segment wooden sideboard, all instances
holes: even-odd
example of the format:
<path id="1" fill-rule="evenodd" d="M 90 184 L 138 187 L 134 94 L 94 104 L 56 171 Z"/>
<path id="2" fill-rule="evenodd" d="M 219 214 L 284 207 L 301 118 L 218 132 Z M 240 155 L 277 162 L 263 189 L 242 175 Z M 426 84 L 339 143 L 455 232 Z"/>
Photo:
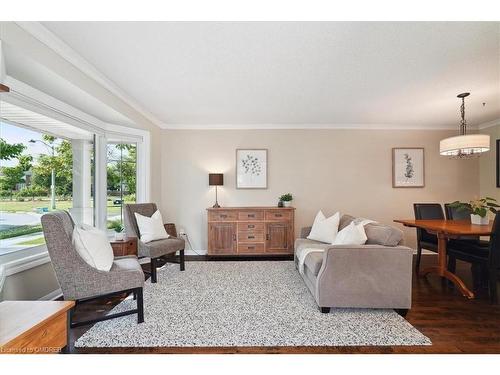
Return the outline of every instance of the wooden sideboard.
<path id="1" fill-rule="evenodd" d="M 294 232 L 294 207 L 288 207 L 280 208 L 276 207 L 226 207 L 222 208 L 208 208 L 208 255 L 270 255 L 293 254 Z"/>

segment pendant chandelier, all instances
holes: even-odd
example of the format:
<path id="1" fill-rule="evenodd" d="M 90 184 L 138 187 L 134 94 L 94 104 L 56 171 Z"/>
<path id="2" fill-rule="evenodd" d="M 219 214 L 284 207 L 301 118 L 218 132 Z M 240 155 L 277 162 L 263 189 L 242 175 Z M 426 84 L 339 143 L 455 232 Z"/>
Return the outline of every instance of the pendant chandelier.
<path id="1" fill-rule="evenodd" d="M 445 156 L 450 156 L 456 158 L 470 158 L 481 155 L 481 153 L 489 151 L 490 147 L 490 139 L 489 135 L 481 134 L 473 134 L 467 135 L 467 126 L 465 118 L 465 98 L 471 94 L 469 93 L 460 93 L 457 97 L 462 99 L 462 103 L 460 108 L 461 114 L 461 121 L 459 131 L 459 135 L 457 136 L 447 138 L 440 141 L 440 155 Z"/>

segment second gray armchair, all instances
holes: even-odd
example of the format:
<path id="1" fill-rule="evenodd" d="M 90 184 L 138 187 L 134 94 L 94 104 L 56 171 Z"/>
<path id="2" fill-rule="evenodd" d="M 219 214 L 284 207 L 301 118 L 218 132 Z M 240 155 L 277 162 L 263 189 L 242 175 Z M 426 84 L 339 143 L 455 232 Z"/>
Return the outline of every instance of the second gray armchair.
<path id="1" fill-rule="evenodd" d="M 124 217 L 126 232 L 128 236 L 134 236 L 138 238 L 138 257 L 149 257 L 151 260 L 151 283 L 157 283 L 157 271 L 158 261 L 168 255 L 174 255 L 179 250 L 179 262 L 170 260 L 168 261 L 180 264 L 180 270 L 184 272 L 185 266 L 184 253 L 185 243 L 184 239 L 177 238 L 175 233 L 170 230 L 171 225 L 165 223 L 165 227 L 170 237 L 166 239 L 157 240 L 146 243 L 140 242 L 140 233 L 135 216 L 135 213 L 145 216 L 151 217 L 157 211 L 157 207 L 155 203 L 143 203 L 139 204 L 126 204 L 124 207 Z"/>

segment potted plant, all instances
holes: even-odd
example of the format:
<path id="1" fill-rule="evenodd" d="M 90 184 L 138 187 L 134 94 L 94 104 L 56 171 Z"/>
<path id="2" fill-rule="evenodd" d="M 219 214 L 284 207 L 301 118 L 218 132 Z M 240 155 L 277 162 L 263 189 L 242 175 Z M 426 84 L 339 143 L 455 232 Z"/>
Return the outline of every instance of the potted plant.
<path id="1" fill-rule="evenodd" d="M 112 222 L 109 226 L 109 228 L 114 230 L 114 235 L 115 241 L 123 241 L 124 239 L 125 234 L 124 233 L 124 226 L 119 220 Z"/>
<path id="2" fill-rule="evenodd" d="M 489 219 L 487 215 L 488 211 L 496 214 L 500 205 L 496 204 L 497 200 L 489 197 L 473 200 L 467 203 L 456 201 L 451 204 L 452 207 L 456 207 L 460 210 L 470 210 L 471 214 L 471 223 L 479 225 L 486 225 L 489 223 Z"/>
<path id="3" fill-rule="evenodd" d="M 283 206 L 286 207 L 290 207 L 291 203 L 291 202 L 293 199 L 292 194 L 288 193 L 286 193 L 279 197 L 279 201 L 282 202 Z"/>

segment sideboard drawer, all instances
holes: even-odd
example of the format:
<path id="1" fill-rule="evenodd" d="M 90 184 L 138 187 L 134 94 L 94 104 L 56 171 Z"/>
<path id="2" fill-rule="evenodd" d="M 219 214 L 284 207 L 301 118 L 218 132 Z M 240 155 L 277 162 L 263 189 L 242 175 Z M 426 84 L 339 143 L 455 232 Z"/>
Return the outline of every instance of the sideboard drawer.
<path id="1" fill-rule="evenodd" d="M 257 242 L 264 241 L 264 232 L 259 232 L 249 231 L 251 232 L 245 231 L 240 231 L 242 232 L 238 232 L 238 242 Z"/>
<path id="2" fill-rule="evenodd" d="M 264 231 L 264 223 L 262 222 L 255 223 L 249 222 L 246 222 L 242 223 L 238 223 L 238 231 Z"/>
<path id="3" fill-rule="evenodd" d="M 274 221 L 288 221 L 290 220 L 292 215 L 292 211 L 288 210 L 270 210 L 266 211 L 265 219 L 267 220 Z"/>
<path id="4" fill-rule="evenodd" d="M 238 245 L 238 253 L 241 254 L 260 254 L 264 252 L 265 251 L 264 244 L 265 243 L 241 243 L 239 244 Z"/>
<path id="5" fill-rule="evenodd" d="M 238 214 L 238 220 L 243 220 L 248 221 L 255 220 L 260 221 L 264 219 L 264 211 L 240 211 Z"/>
<path id="6" fill-rule="evenodd" d="M 211 221 L 236 221 L 238 216 L 237 212 L 228 210 L 226 211 L 220 211 L 216 210 L 218 211 L 209 211 L 209 215 L 208 220 Z"/>

